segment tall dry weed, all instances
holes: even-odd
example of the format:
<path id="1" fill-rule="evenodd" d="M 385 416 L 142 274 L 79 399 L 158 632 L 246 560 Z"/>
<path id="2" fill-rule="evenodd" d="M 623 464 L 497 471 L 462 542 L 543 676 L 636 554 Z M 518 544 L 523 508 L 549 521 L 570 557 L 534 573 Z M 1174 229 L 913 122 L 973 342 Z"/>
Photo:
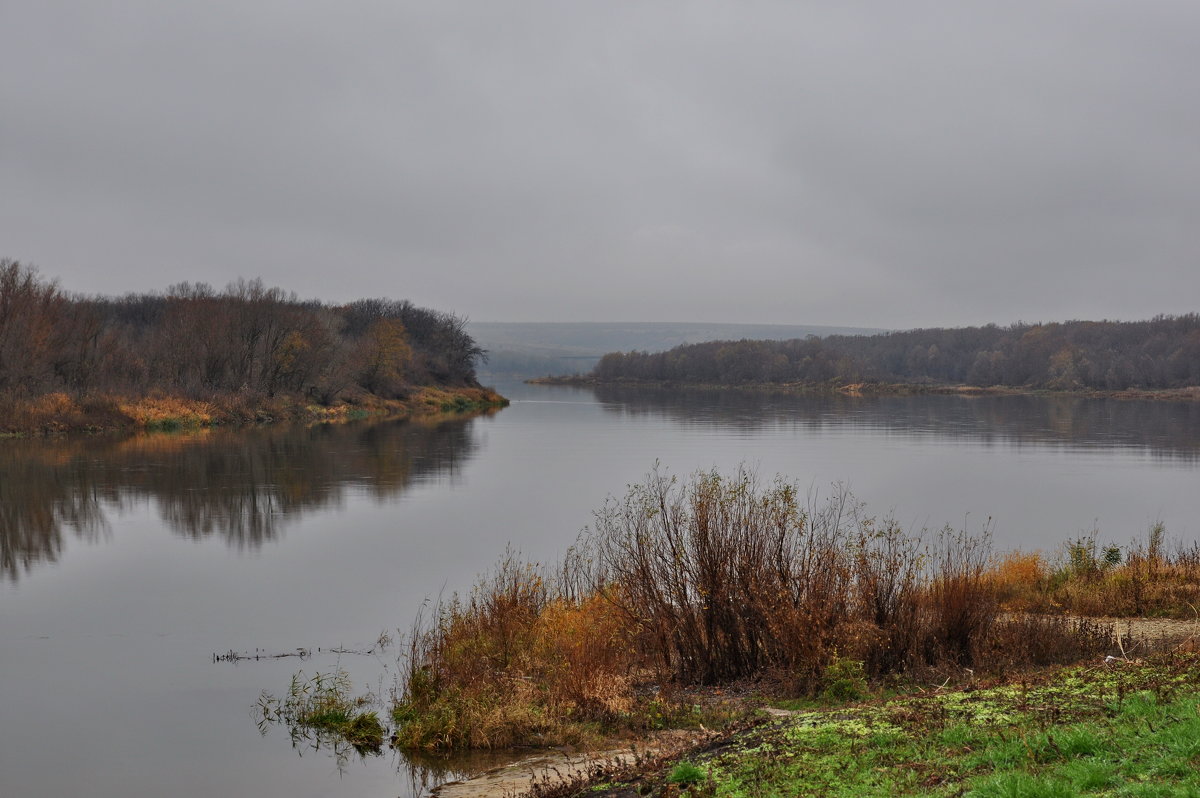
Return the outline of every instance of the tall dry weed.
<path id="1" fill-rule="evenodd" d="M 986 529 L 980 537 L 946 527 L 939 535 L 934 552 L 934 567 L 926 594 L 931 620 L 929 643 L 936 648 L 930 652 L 929 659 L 946 658 L 956 664 L 965 666 L 973 664 L 977 642 L 985 636 L 999 611 L 996 594 L 988 575 L 990 552 L 990 538 Z"/>
<path id="2" fill-rule="evenodd" d="M 397 700 L 398 741 L 404 746 L 422 748 L 496 747 L 572 742 L 580 733 L 580 724 L 591 722 L 615 724 L 633 709 L 632 661 L 634 628 L 610 601 L 596 594 L 575 600 L 548 583 L 539 565 L 527 563 L 510 551 L 495 569 L 481 579 L 467 599 L 454 598 L 435 607 L 426 625 L 419 619 L 412 635 L 407 667 Z"/>

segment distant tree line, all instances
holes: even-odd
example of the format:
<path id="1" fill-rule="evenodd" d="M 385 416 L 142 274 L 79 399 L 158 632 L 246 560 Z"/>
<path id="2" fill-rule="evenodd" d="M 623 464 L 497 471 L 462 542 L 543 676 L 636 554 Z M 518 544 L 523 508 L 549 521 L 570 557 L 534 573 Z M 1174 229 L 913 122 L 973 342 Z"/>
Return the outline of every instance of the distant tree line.
<path id="1" fill-rule="evenodd" d="M 261 280 L 238 280 L 219 291 L 204 283 L 179 283 L 160 293 L 104 297 L 73 296 L 63 292 L 56 283 L 42 278 L 35 269 L 10 259 L 0 259 L 0 397 L 19 398 L 59 392 L 82 396 L 100 393 L 145 394 L 155 392 L 198 398 L 220 394 L 247 393 L 260 395 L 299 394 L 324 403 L 366 392 L 385 398 L 403 398 L 411 385 L 474 386 L 475 363 L 485 354 L 465 330 L 465 320 L 452 314 L 418 307 L 407 301 L 366 299 L 339 306 L 297 299 L 296 294 L 265 286 Z"/>
<path id="2" fill-rule="evenodd" d="M 591 373 L 599 381 L 647 381 L 715 384 L 859 382 L 863 381 L 920 382 L 1060 389 L 1164 389 L 1200 385 L 1200 314 L 1185 314 L 1136 322 L 1092 321 L 955 328 L 931 328 L 868 336 L 833 336 L 782 341 L 754 340 L 720 341 L 680 346 L 661 353 L 632 352 L 606 354 Z"/>

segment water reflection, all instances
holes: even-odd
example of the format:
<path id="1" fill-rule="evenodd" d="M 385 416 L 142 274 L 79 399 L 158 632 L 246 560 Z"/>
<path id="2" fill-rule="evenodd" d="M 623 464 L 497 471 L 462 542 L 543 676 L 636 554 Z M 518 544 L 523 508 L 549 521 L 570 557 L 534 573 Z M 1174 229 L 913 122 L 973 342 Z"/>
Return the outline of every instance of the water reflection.
<path id="1" fill-rule="evenodd" d="M 475 777 L 495 768 L 509 765 L 530 755 L 529 750 L 481 750 L 451 753 L 414 751 L 396 752 L 396 769 L 408 783 L 410 794 L 414 796 L 428 796 L 432 789 L 446 783 Z"/>
<path id="2" fill-rule="evenodd" d="M 256 548 L 277 537 L 285 524 L 312 510 L 341 506 L 349 489 L 381 500 L 396 496 L 416 481 L 453 476 L 478 447 L 468 418 L 435 422 L 385 422 L 305 427 L 285 426 L 244 431 L 208 430 L 182 435 L 145 435 L 122 438 L 103 437 L 60 440 L 13 440 L 0 444 L 0 575 L 11 582 L 40 564 L 56 562 L 64 550 L 64 536 L 96 541 L 111 533 L 110 517 L 152 500 L 171 531 L 195 540 L 215 536 L 237 548 Z"/>
<path id="3" fill-rule="evenodd" d="M 841 428 L 885 431 L 894 434 L 978 441 L 1060 445 L 1080 449 L 1119 447 L 1141 449 L 1154 457 L 1194 462 L 1200 459 L 1200 402 L 1132 401 L 1061 396 L 893 396 L 889 397 L 797 396 L 784 393 L 718 389 L 681 391 L 633 386 L 599 386 L 594 391 L 607 412 L 625 416 L 656 415 L 684 424 L 711 425 L 757 433 L 780 427 L 820 430 Z"/>

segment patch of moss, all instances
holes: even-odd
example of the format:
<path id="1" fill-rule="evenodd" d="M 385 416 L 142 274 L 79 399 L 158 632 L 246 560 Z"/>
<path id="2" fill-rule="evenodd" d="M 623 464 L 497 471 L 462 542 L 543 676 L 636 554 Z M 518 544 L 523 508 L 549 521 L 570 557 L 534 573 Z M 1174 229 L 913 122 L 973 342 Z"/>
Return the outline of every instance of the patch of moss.
<path id="1" fill-rule="evenodd" d="M 1175 654 L 1143 663 L 1123 662 L 1112 667 L 1079 667 L 1052 671 L 1035 681 L 898 698 L 884 703 L 804 712 L 752 730 L 708 757 L 687 762 L 706 771 L 704 794 L 712 796 L 784 795 L 824 795 L 1043 796 L 1116 795 L 1200 796 L 1196 767 L 1200 760 L 1200 659 L 1195 655 Z M 658 778 L 670 783 L 670 770 Z"/>

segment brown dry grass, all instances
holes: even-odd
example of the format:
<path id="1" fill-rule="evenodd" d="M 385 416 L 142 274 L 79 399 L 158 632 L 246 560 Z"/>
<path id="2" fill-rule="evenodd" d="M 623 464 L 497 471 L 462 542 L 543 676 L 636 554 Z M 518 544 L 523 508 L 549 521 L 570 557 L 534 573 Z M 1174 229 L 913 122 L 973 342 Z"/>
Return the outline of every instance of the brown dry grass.
<path id="1" fill-rule="evenodd" d="M 209 425 L 218 419 L 218 410 L 208 402 L 177 397 L 159 396 L 152 396 L 133 399 L 118 399 L 115 404 L 121 412 L 141 427 L 183 426 L 196 427 Z"/>
<path id="2" fill-rule="evenodd" d="M 201 399 L 157 394 L 146 396 L 97 395 L 78 397 L 62 393 L 51 393 L 32 398 L 0 397 L 0 435 L 38 435 L 130 429 L 167 430 L 191 429 L 216 425 L 240 425 L 266 423 L 281 420 L 338 421 L 371 415 L 393 417 L 469 412 L 501 407 L 506 401 L 492 390 L 481 388 L 420 389 L 406 400 L 382 399 L 366 393 L 355 397 L 353 402 L 325 406 L 309 404 L 297 396 L 279 395 L 271 396 L 250 392 L 211 395 Z"/>
<path id="3" fill-rule="evenodd" d="M 56 432 L 74 426 L 82 417 L 81 409 L 75 401 L 64 393 L 53 393 L 44 395 L 32 400 L 14 400 L 10 399 L 0 402 L 0 433 L 15 434 L 30 431 L 38 433 Z"/>
<path id="4" fill-rule="evenodd" d="M 1126 546 L 1098 546 L 1094 535 L 1068 542 L 1054 561 L 1039 553 L 1011 552 L 995 559 L 988 571 L 988 578 L 995 587 L 1004 609 L 1013 612 L 1066 613 L 1074 615 L 1132 617 L 1149 616 L 1186 619 L 1200 617 L 1200 545 L 1176 543 L 1173 548 L 1168 545 L 1163 526 L 1155 524 L 1144 539 L 1136 539 Z"/>
<path id="5" fill-rule="evenodd" d="M 467 410 L 483 410 L 500 407 L 508 404 L 506 400 L 490 388 L 459 388 L 449 389 L 427 386 L 419 389 L 408 400 L 418 413 L 435 414 L 441 412 L 459 412 Z"/>
<path id="6" fill-rule="evenodd" d="M 550 744 L 579 743 L 595 733 L 586 724 L 599 721 L 614 727 L 633 710 L 633 692 L 628 670 L 632 628 L 611 603 L 595 595 L 577 601 L 551 592 L 539 566 L 522 562 L 510 552 L 490 575 L 483 577 L 468 599 L 455 598 L 439 606 L 429 627 L 415 629 L 404 693 L 395 710 L 401 745 L 414 748 L 505 747 L 522 743 Z"/>
<path id="7" fill-rule="evenodd" d="M 1042 551 L 1027 552 L 1014 550 L 996 556 L 988 570 L 987 577 L 998 598 L 1005 607 L 1012 610 L 1026 610 L 1036 603 L 1034 597 L 1047 585 L 1050 572 Z"/>

